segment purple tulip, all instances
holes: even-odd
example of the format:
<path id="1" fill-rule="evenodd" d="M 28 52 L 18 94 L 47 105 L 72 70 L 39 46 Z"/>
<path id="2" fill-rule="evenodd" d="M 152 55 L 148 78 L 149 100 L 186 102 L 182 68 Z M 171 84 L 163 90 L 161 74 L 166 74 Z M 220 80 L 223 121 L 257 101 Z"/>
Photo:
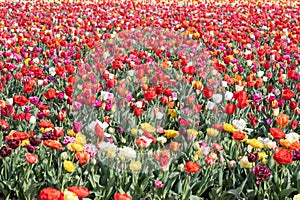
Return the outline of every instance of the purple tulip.
<path id="1" fill-rule="evenodd" d="M 74 137 L 66 136 L 62 142 L 63 145 L 66 145 L 70 143 L 75 143 L 76 141 L 76 139 Z"/>
<path id="2" fill-rule="evenodd" d="M 102 106 L 102 101 L 98 100 L 95 100 L 94 105 L 94 107 L 99 108 Z"/>
<path id="3" fill-rule="evenodd" d="M 54 137 L 54 131 L 52 130 L 48 131 L 47 131 L 43 133 L 42 134 L 42 138 L 40 139 L 45 140 L 52 140 Z"/>
<path id="4" fill-rule="evenodd" d="M 164 184 L 159 180 L 155 181 L 155 184 L 154 184 L 156 188 L 160 188 L 164 187 Z"/>
<path id="5" fill-rule="evenodd" d="M 29 97 L 30 103 L 34 104 L 34 105 L 38 104 L 39 100 L 39 97 L 35 96 L 33 97 Z"/>
<path id="6" fill-rule="evenodd" d="M 118 131 L 121 135 L 124 131 L 124 130 L 120 125 L 118 128 Z"/>
<path id="7" fill-rule="evenodd" d="M 292 156 L 293 154 L 293 159 L 294 161 L 299 160 L 300 160 L 300 150 L 294 150 Z"/>
<path id="8" fill-rule="evenodd" d="M 130 93 L 125 97 L 127 98 L 125 98 L 127 102 L 130 102 L 133 98 L 132 93 Z"/>
<path id="9" fill-rule="evenodd" d="M 269 126 L 272 122 L 273 121 L 269 118 L 268 119 L 267 117 L 266 122 Z"/>
<path id="10" fill-rule="evenodd" d="M 258 154 L 256 153 L 248 153 L 247 158 L 248 156 L 248 161 L 251 162 L 256 162 L 258 159 Z"/>
<path id="11" fill-rule="evenodd" d="M 37 146 L 41 143 L 41 139 L 39 138 L 30 137 L 29 140 L 31 145 L 33 146 Z"/>
<path id="12" fill-rule="evenodd" d="M 277 103 L 278 101 L 278 106 L 282 107 L 283 106 L 285 102 L 284 99 L 280 98 L 278 98 Z"/>
<path id="13" fill-rule="evenodd" d="M 7 143 L 8 147 L 13 148 L 11 149 L 15 149 L 19 147 L 21 142 L 15 139 L 11 139 L 7 140 Z"/>
<path id="14" fill-rule="evenodd" d="M 27 147 L 28 152 L 33 153 L 36 149 L 37 151 L 37 146 L 34 146 L 30 144 L 29 144 L 25 147 Z"/>
<path id="15" fill-rule="evenodd" d="M 259 103 L 261 101 L 262 97 L 262 95 L 260 94 L 254 94 L 252 95 L 252 99 L 255 103 Z"/>
<path id="16" fill-rule="evenodd" d="M 93 144 L 86 144 L 84 147 L 84 151 L 88 153 L 89 154 L 91 158 L 95 158 L 95 157 L 98 152 L 98 151 L 97 147 Z"/>
<path id="17" fill-rule="evenodd" d="M 108 103 L 106 103 L 105 109 L 106 111 L 110 111 L 112 108 L 112 104 Z"/>
<path id="18" fill-rule="evenodd" d="M 254 175 L 255 175 L 257 179 L 256 184 L 260 184 L 262 182 L 260 181 L 266 180 L 271 176 L 271 172 L 269 168 L 264 166 L 255 166 L 253 169 Z"/>
<path id="19" fill-rule="evenodd" d="M 28 105 L 24 107 L 26 108 L 25 109 L 24 108 L 25 112 L 30 112 L 31 108 L 32 107 Z"/>
<path id="20" fill-rule="evenodd" d="M 80 110 L 80 109 L 82 106 L 83 105 L 79 102 L 74 102 L 74 104 L 73 105 L 75 110 Z"/>
<path id="21" fill-rule="evenodd" d="M 0 152 L 0 156 L 3 157 L 7 157 L 11 155 L 12 151 L 12 149 L 6 146 L 2 146 L 4 147 L 1 147 Z"/>
<path id="22" fill-rule="evenodd" d="M 74 121 L 73 124 L 73 129 L 75 133 L 79 133 L 81 131 L 82 127 L 82 122 L 81 121 L 79 122 Z"/>

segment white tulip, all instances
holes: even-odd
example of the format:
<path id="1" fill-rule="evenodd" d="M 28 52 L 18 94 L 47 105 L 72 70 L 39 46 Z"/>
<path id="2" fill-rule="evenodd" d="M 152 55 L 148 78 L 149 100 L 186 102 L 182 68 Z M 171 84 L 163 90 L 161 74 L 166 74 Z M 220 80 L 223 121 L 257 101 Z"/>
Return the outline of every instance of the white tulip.
<path id="1" fill-rule="evenodd" d="M 226 81 L 222 81 L 221 85 L 222 83 L 222 87 L 225 87 L 223 88 L 227 87 L 228 83 Z"/>
<path id="2" fill-rule="evenodd" d="M 56 74 L 55 69 L 54 67 L 50 67 L 49 70 L 50 75 L 53 76 Z"/>
<path id="3" fill-rule="evenodd" d="M 286 134 L 286 138 L 289 142 L 293 143 L 294 142 L 299 142 L 299 135 L 297 133 L 293 132 L 292 132 L 288 134 Z"/>
<path id="4" fill-rule="evenodd" d="M 35 124 L 36 122 L 36 117 L 35 116 L 31 116 L 29 122 L 31 124 Z"/>
<path id="5" fill-rule="evenodd" d="M 215 103 L 218 104 L 222 101 L 223 96 L 220 94 L 213 94 L 212 98 Z"/>
<path id="6" fill-rule="evenodd" d="M 273 114 L 274 116 L 278 116 L 279 114 L 279 108 L 275 108 L 277 109 L 273 109 Z"/>
<path id="7" fill-rule="evenodd" d="M 229 91 L 226 91 L 225 96 L 225 100 L 230 100 L 228 101 L 232 100 L 233 96 L 233 93 Z"/>
<path id="8" fill-rule="evenodd" d="M 212 110 L 214 108 L 215 104 L 214 102 L 208 101 L 207 105 L 207 109 Z"/>
<path id="9" fill-rule="evenodd" d="M 258 71 L 257 74 L 257 75 L 260 79 L 264 74 L 264 71 Z"/>
<path id="10" fill-rule="evenodd" d="M 8 106 L 9 105 L 13 105 L 13 98 L 8 98 L 7 101 Z"/>

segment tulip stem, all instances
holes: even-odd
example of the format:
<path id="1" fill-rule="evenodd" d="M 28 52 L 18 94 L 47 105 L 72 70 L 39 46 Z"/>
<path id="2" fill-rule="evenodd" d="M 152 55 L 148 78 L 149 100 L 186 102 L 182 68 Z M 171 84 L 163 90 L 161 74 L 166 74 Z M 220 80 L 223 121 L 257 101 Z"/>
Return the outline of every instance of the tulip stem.
<path id="1" fill-rule="evenodd" d="M 52 158 L 53 152 L 51 150 L 50 154 L 49 165 L 50 167 L 52 163 Z"/>
<path id="2" fill-rule="evenodd" d="M 4 177 L 6 181 L 7 179 L 7 162 L 5 161 L 6 159 L 4 161 Z"/>
<path id="3" fill-rule="evenodd" d="M 64 174 L 62 179 L 62 183 L 61 190 L 64 190 L 65 178 L 65 174 Z"/>
<path id="4" fill-rule="evenodd" d="M 25 178 L 25 182 L 28 183 L 28 181 L 30 173 L 30 166 L 28 166 L 26 170 L 27 172 Z M 29 165 L 30 165 L 30 164 L 29 163 Z"/>
<path id="5" fill-rule="evenodd" d="M 4 132 L 0 131 L 0 146 L 2 146 L 2 143 L 3 133 Z"/>

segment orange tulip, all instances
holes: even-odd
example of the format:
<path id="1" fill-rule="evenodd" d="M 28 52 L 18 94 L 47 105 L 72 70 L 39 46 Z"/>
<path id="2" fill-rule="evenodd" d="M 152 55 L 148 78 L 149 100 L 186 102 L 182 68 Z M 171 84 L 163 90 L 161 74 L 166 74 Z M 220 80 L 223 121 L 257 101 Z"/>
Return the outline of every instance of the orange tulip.
<path id="1" fill-rule="evenodd" d="M 59 141 L 53 140 L 45 140 L 44 143 L 44 145 L 48 147 L 53 149 L 60 150 L 63 148 L 61 143 Z"/>
<path id="2" fill-rule="evenodd" d="M 4 109 L 6 105 L 6 102 L 4 100 L 0 100 L 0 109 Z"/>
<path id="3" fill-rule="evenodd" d="M 294 142 L 290 144 L 289 149 L 294 150 L 300 150 L 300 142 Z"/>
<path id="4" fill-rule="evenodd" d="M 170 150 L 174 152 L 176 152 L 180 149 L 181 145 L 181 143 L 176 142 L 172 141 L 174 142 L 171 142 L 170 146 Z"/>
<path id="5" fill-rule="evenodd" d="M 290 148 L 291 143 L 287 140 L 285 139 L 281 139 L 280 141 L 280 145 L 283 147 L 288 148 Z"/>
<path id="6" fill-rule="evenodd" d="M 277 121 L 276 121 L 279 126 L 283 128 L 287 126 L 289 122 L 289 116 L 285 114 L 280 114 L 277 119 Z"/>
<path id="7" fill-rule="evenodd" d="M 80 165 L 84 165 L 88 163 L 86 162 L 88 162 L 90 157 L 89 153 L 85 152 L 76 152 L 75 157 L 76 160 L 78 160 Z"/>
<path id="8" fill-rule="evenodd" d="M 26 153 L 25 156 L 26 161 L 31 164 L 34 164 L 38 162 L 38 156 L 34 154 L 28 153 Z"/>
<path id="9" fill-rule="evenodd" d="M 201 90 L 203 86 L 201 81 L 196 81 L 194 82 L 193 83 L 193 87 L 198 90 Z"/>

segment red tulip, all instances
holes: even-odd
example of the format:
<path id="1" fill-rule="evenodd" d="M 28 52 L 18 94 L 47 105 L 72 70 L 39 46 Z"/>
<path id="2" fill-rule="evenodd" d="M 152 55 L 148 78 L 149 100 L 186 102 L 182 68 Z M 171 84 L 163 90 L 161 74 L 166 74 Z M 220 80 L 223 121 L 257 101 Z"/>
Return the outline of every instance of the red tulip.
<path id="1" fill-rule="evenodd" d="M 226 104 L 225 106 L 225 110 L 226 114 L 231 115 L 234 113 L 236 109 L 236 105 L 234 104 Z"/>
<path id="2" fill-rule="evenodd" d="M 91 192 L 87 189 L 89 188 L 76 186 L 71 186 L 67 188 L 69 189 L 68 190 L 76 194 L 80 200 L 81 199 L 86 198 L 90 193 Z"/>
<path id="3" fill-rule="evenodd" d="M 143 111 L 143 109 L 137 107 L 135 108 L 134 109 L 134 115 L 138 116 L 142 115 Z"/>
<path id="4" fill-rule="evenodd" d="M 63 121 L 66 117 L 67 115 L 66 110 L 62 110 L 58 113 L 57 118 L 59 121 Z"/>
<path id="5" fill-rule="evenodd" d="M 30 164 L 34 164 L 38 162 L 38 156 L 34 154 L 28 153 L 26 153 L 25 156 L 26 161 Z"/>
<path id="6" fill-rule="evenodd" d="M 145 100 L 150 101 L 152 101 L 156 96 L 156 92 L 153 90 L 149 90 L 151 91 L 146 91 L 144 94 L 144 96 Z"/>
<path id="7" fill-rule="evenodd" d="M 127 194 L 116 193 L 115 195 L 114 193 L 114 200 L 132 200 L 132 197 Z"/>
<path id="8" fill-rule="evenodd" d="M 273 158 L 278 164 L 288 164 L 292 162 L 292 158 L 293 158 L 292 154 L 289 150 L 281 148 L 280 148 L 274 153 Z"/>
<path id="9" fill-rule="evenodd" d="M 299 122 L 295 120 L 292 120 L 291 123 L 291 129 L 295 130 L 298 126 L 299 124 Z"/>
<path id="10" fill-rule="evenodd" d="M 66 87 L 65 90 L 66 95 L 70 97 L 73 95 L 74 91 L 74 89 L 72 85 L 70 85 Z"/>
<path id="11" fill-rule="evenodd" d="M 42 189 L 39 195 L 39 198 L 42 200 L 63 200 L 64 198 L 64 193 L 61 191 L 54 189 L 56 188 L 49 188 L 51 187 Z"/>
<path id="12" fill-rule="evenodd" d="M 200 171 L 200 165 L 198 163 L 191 161 L 190 161 L 186 163 L 185 166 L 185 170 L 186 172 L 191 174 L 196 173 L 199 171 Z"/>
<path id="13" fill-rule="evenodd" d="M 47 93 L 45 91 L 44 94 L 45 98 L 49 99 L 53 99 L 56 98 L 56 90 L 54 89 L 49 89 Z"/>
<path id="14" fill-rule="evenodd" d="M 105 137 L 103 128 L 97 123 L 95 126 L 95 132 L 98 138 L 102 140 L 105 138 L 103 137 Z"/>
<path id="15" fill-rule="evenodd" d="M 293 91 L 289 89 L 283 89 L 282 93 L 282 97 L 286 100 L 288 100 L 292 99 L 295 95 Z"/>
<path id="16" fill-rule="evenodd" d="M 214 93 L 214 90 L 210 87 L 205 87 L 202 92 L 205 98 L 211 98 Z"/>
<path id="17" fill-rule="evenodd" d="M 25 96 L 19 95 L 15 95 L 13 98 L 13 102 L 18 105 L 21 106 L 22 106 L 26 105 L 29 101 Z"/>

